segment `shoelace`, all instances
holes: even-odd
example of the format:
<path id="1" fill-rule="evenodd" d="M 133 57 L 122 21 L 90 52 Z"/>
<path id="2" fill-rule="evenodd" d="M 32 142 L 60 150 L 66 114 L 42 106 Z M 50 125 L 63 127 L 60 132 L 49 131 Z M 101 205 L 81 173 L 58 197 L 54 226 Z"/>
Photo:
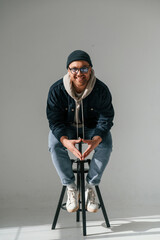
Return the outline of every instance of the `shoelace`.
<path id="1" fill-rule="evenodd" d="M 89 189 L 88 196 L 90 203 L 93 203 L 94 205 L 95 201 L 95 194 L 93 190 L 91 189 Z"/>
<path id="2" fill-rule="evenodd" d="M 70 203 L 74 200 L 72 199 L 76 199 L 76 195 L 75 191 L 70 190 L 69 192 L 68 190 L 68 196 Z"/>

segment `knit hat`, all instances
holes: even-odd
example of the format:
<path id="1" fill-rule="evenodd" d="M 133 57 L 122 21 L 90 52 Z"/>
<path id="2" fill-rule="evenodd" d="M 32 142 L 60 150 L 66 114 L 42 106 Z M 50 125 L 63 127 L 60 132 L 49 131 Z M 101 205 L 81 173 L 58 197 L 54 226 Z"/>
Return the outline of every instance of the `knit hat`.
<path id="1" fill-rule="evenodd" d="M 67 68 L 67 70 L 71 62 L 72 63 L 73 61 L 84 60 L 82 61 L 87 61 L 91 67 L 93 66 L 89 55 L 85 52 L 81 50 L 76 50 L 72 52 L 68 57 L 66 66 Z"/>

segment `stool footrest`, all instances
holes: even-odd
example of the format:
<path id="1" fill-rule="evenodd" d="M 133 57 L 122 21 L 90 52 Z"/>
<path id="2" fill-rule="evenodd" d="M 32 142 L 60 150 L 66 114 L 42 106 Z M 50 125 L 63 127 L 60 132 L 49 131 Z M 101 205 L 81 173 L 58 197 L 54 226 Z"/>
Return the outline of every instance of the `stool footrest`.
<path id="1" fill-rule="evenodd" d="M 66 203 L 63 203 L 61 206 L 62 209 L 67 211 L 66 207 Z M 98 203 L 98 209 L 102 208 L 101 207 L 100 203 L 99 205 Z M 82 212 L 82 209 L 80 208 L 76 211 L 78 211 Z M 81 201 L 80 202 L 81 204 Z M 86 210 L 87 212 L 87 209 Z"/>
<path id="2" fill-rule="evenodd" d="M 82 173 L 78 170 L 76 169 L 73 169 L 73 172 L 76 173 Z M 88 173 L 89 169 L 85 168 L 84 171 L 84 173 Z"/>

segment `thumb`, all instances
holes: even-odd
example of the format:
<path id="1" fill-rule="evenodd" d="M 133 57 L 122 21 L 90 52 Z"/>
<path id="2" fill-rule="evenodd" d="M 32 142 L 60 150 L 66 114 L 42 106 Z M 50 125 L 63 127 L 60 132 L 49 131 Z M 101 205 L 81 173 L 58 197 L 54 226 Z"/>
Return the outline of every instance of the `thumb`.
<path id="1" fill-rule="evenodd" d="M 88 143 L 89 140 L 86 140 L 82 139 L 82 142 L 87 143 Z"/>
<path id="2" fill-rule="evenodd" d="M 83 140 L 81 138 L 77 140 L 74 141 L 77 143 L 79 143 Z"/>

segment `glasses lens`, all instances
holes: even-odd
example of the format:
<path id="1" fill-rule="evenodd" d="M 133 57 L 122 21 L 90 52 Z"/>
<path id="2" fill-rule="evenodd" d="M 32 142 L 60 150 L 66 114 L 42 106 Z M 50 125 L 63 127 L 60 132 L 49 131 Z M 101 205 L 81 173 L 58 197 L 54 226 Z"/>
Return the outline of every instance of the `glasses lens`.
<path id="1" fill-rule="evenodd" d="M 79 70 L 83 73 L 87 73 L 88 72 L 88 68 L 86 67 L 84 67 Z"/>
<path id="2" fill-rule="evenodd" d="M 73 74 L 78 72 L 78 69 L 76 68 L 72 68 L 71 71 Z"/>
<path id="3" fill-rule="evenodd" d="M 89 68 L 87 67 L 83 67 L 79 69 L 78 68 L 72 68 L 70 69 L 72 73 L 73 74 L 77 74 L 79 71 L 80 70 L 81 73 L 87 73 Z"/>

